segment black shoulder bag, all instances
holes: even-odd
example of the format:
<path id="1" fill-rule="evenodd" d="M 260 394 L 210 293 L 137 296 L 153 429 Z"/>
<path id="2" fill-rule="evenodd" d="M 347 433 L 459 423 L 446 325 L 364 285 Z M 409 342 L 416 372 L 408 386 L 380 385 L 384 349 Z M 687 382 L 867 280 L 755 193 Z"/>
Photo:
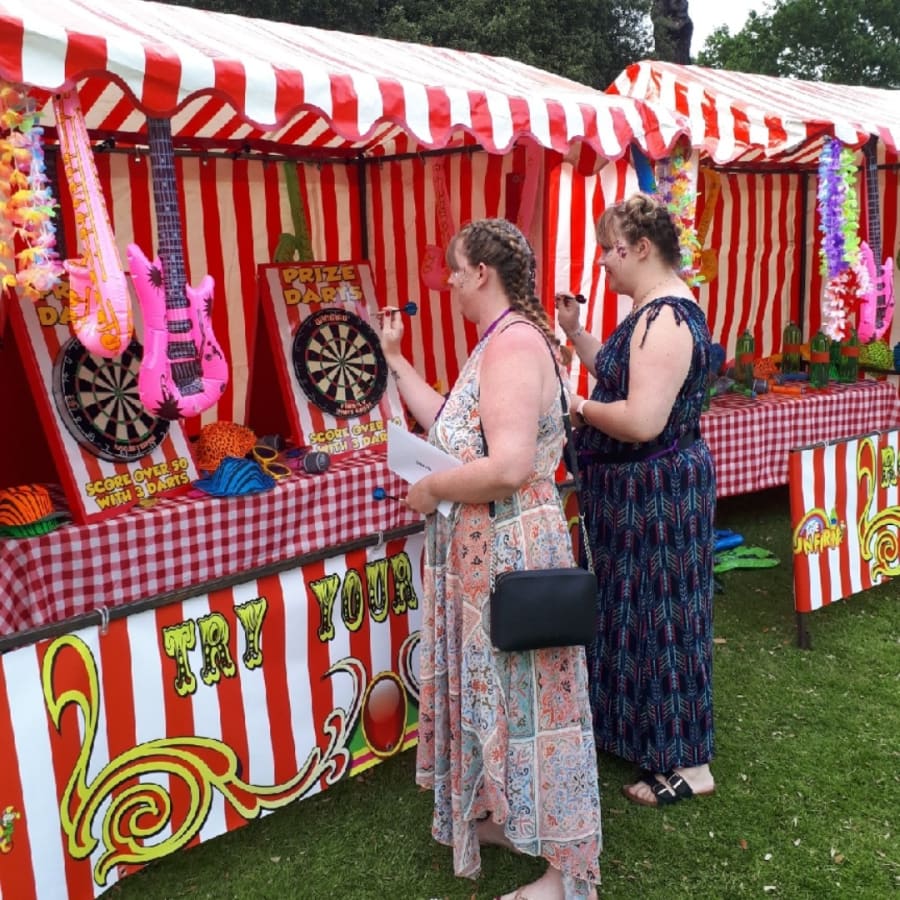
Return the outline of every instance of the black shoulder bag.
<path id="1" fill-rule="evenodd" d="M 496 648 L 503 651 L 519 651 L 590 644 L 596 637 L 597 599 L 597 584 L 590 547 L 580 503 L 580 478 L 565 389 L 557 367 L 556 372 L 560 383 L 562 412 L 567 440 L 565 450 L 579 503 L 579 518 L 584 549 L 590 571 L 577 567 L 510 571 L 496 574 L 493 547 L 494 502 L 490 504 L 491 521 L 490 604 L 490 639 Z M 488 450 L 482 429 L 482 440 Z"/>

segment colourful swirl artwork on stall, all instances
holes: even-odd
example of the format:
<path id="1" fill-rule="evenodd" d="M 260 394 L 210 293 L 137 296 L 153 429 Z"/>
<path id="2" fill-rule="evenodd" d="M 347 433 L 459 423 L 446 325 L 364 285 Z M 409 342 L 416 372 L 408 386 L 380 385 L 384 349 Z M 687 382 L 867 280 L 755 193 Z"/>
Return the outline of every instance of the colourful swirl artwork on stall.
<path id="1" fill-rule="evenodd" d="M 292 778 L 277 785 L 256 785 L 241 777 L 247 766 L 229 745 L 219 739 L 191 735 L 145 741 L 99 766 L 91 759 L 99 736 L 101 705 L 97 665 L 88 645 L 76 635 L 64 635 L 50 643 L 42 665 L 43 694 L 50 719 L 58 733 L 74 728 L 80 746 L 60 802 L 59 819 L 69 855 L 78 861 L 93 858 L 93 880 L 102 888 L 116 866 L 141 866 L 179 850 L 196 838 L 207 818 L 216 792 L 246 821 L 303 798 L 321 784 L 332 785 L 346 775 L 396 753 L 405 746 L 409 696 L 418 701 L 418 685 L 412 674 L 412 655 L 420 638 L 417 632 L 407 637 L 400 651 L 399 674 L 383 672 L 370 679 L 363 662 L 351 656 L 337 661 L 324 673 L 323 678 L 349 677 L 352 691 L 346 707 L 334 707 L 320 726 L 328 741 L 324 749 L 314 746 Z M 15 811 L 7 807 L 0 835 L 0 851 L 11 849 Z M 207 683 L 213 670 L 228 677 L 219 660 L 201 674 Z M 364 744 L 374 757 L 368 764 L 357 748 L 360 730 Z M 188 801 L 177 808 L 173 800 L 173 783 Z M 81 714 L 78 721 L 64 714 L 69 707 Z M 242 662 L 261 664 L 261 658 Z"/>
<path id="2" fill-rule="evenodd" d="M 860 441 L 857 454 L 857 470 L 859 483 L 867 488 L 863 507 L 858 524 L 861 553 L 863 560 L 869 564 L 874 578 L 884 577 L 893 578 L 900 576 L 900 506 L 891 506 L 875 511 L 878 491 L 897 483 L 897 456 L 892 447 L 883 447 L 879 466 L 879 456 L 873 436 L 867 436 Z"/>
<path id="3" fill-rule="evenodd" d="M 53 219 L 57 205 L 51 194 L 45 170 L 42 142 L 43 129 L 38 126 L 39 116 L 35 101 L 23 87 L 0 81 L 0 283 L 5 288 L 18 288 L 24 297 L 36 301 L 49 292 L 57 285 L 63 270 L 56 251 L 56 237 Z"/>
<path id="4" fill-rule="evenodd" d="M 304 796 L 321 779 L 332 785 L 346 773 L 351 757 L 346 747 L 351 730 L 359 717 L 366 680 L 365 670 L 358 660 L 346 659 L 332 666 L 325 676 L 347 675 L 353 683 L 352 703 L 347 709 L 335 708 L 323 725 L 329 741 L 324 753 L 315 746 L 295 776 L 283 784 L 268 786 L 250 784 L 241 777 L 242 763 L 232 749 L 221 740 L 193 736 L 144 742 L 111 760 L 90 780 L 88 775 L 100 714 L 98 672 L 89 648 L 79 639 L 69 634 L 53 642 L 46 655 L 42 670 L 44 697 L 54 726 L 61 731 L 63 711 L 71 705 L 80 710 L 84 735 L 80 752 L 60 803 L 60 823 L 67 840 L 68 853 L 75 859 L 87 859 L 100 844 L 93 831 L 98 817 L 104 848 L 94 864 L 94 881 L 103 887 L 112 868 L 121 864 L 142 865 L 180 849 L 196 836 L 207 817 L 216 790 L 245 819 L 257 818 L 263 811 L 277 809 Z M 58 693 L 54 681 L 55 669 L 65 654 L 74 654 L 80 663 L 86 690 L 70 689 Z M 180 821 L 174 821 L 170 788 L 147 780 L 151 775 L 178 780 L 188 791 L 190 802 Z M 172 832 L 155 845 L 146 842 L 170 828 Z"/>
<path id="5" fill-rule="evenodd" d="M 133 328 L 131 302 L 125 275 L 102 190 L 90 141 L 77 93 L 73 90 L 54 96 L 53 103 L 65 176 L 69 187 L 82 257 L 64 262 L 70 284 L 70 324 L 76 336 L 89 352 L 98 356 L 111 358 L 120 355 L 129 345 Z"/>

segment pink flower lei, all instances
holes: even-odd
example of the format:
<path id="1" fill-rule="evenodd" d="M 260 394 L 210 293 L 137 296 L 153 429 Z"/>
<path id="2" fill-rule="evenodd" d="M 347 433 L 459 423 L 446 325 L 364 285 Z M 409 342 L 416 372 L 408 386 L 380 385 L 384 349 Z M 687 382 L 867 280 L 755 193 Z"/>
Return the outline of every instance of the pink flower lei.
<path id="1" fill-rule="evenodd" d="M 695 226 L 697 192 L 693 187 L 691 173 L 692 165 L 690 148 L 680 144 L 674 148 L 668 159 L 657 164 L 656 175 L 656 195 L 658 200 L 665 204 L 675 223 L 681 248 L 680 274 L 690 286 L 696 286 L 705 280 L 699 273 L 700 246 Z"/>
<path id="2" fill-rule="evenodd" d="M 24 296 L 36 301 L 57 285 L 63 270 L 56 251 L 56 237 L 53 219 L 57 203 L 51 195 L 45 171 L 42 137 L 43 131 L 37 124 L 39 116 L 35 102 L 23 88 L 0 82 L 0 282 L 4 288 L 19 288 Z"/>
<path id="3" fill-rule="evenodd" d="M 869 290 L 869 277 L 861 263 L 858 231 L 859 209 L 855 186 L 857 174 L 854 153 L 833 138 L 826 142 L 820 155 L 817 197 L 820 221 L 819 229 L 823 236 L 820 248 L 820 271 L 827 278 L 822 303 L 822 329 L 832 340 L 842 340 L 849 335 L 851 326 L 849 317 Z"/>

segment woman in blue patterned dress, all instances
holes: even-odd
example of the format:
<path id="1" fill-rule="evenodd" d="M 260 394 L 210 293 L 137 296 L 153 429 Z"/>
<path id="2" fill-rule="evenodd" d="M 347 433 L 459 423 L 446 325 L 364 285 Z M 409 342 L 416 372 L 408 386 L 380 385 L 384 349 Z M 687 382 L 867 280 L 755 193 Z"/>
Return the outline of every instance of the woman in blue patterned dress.
<path id="1" fill-rule="evenodd" d="M 715 482 L 712 457 L 698 430 L 708 377 L 710 339 L 705 316 L 678 273 L 681 255 L 676 227 L 664 205 L 641 193 L 607 208 L 598 223 L 597 232 L 608 288 L 633 299 L 633 308 L 603 345 L 579 326 L 576 303 L 566 295 L 557 296 L 558 321 L 597 380 L 590 398 L 572 397 L 583 483 L 582 503 L 600 589 L 597 641 L 588 654 L 591 699 L 597 748 L 635 763 L 641 771 L 637 780 L 622 789 L 629 801 L 655 807 L 715 790 L 709 765 L 714 749 L 712 686 L 712 618 Z"/>
<path id="2" fill-rule="evenodd" d="M 534 900 L 596 900 L 601 832 L 599 792 L 584 646 L 517 652 L 499 652 L 490 642 L 489 570 L 552 568 L 574 564 L 570 537 L 555 481 L 564 438 L 558 374 L 561 364 L 559 341 L 534 291 L 534 254 L 520 230 L 503 219 L 471 222 L 455 236 L 448 251 L 450 297 L 480 337 L 445 401 L 401 354 L 402 318 L 397 312 L 381 316 L 381 340 L 387 362 L 405 403 L 418 422 L 429 427 L 429 441 L 463 463 L 450 471 L 428 475 L 410 487 L 406 503 L 426 516 L 420 667 L 419 728 L 416 782 L 434 791 L 432 836 L 452 848 L 455 874 L 475 878 L 481 867 L 480 845 L 488 843 L 547 860 L 547 870 L 538 880 L 504 897 Z M 438 502 L 453 501 L 449 517 L 434 513 Z"/>

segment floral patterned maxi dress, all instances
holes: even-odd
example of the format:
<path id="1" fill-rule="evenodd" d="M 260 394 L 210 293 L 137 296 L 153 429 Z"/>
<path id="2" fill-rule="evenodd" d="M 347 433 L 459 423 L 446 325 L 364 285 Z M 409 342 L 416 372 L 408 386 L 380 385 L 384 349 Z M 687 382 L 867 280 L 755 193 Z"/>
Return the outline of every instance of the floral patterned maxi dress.
<path id="1" fill-rule="evenodd" d="M 474 878 L 480 873 L 480 856 L 476 821 L 489 813 L 504 824 L 506 836 L 525 854 L 542 857 L 563 873 L 566 898 L 585 898 L 598 880 L 601 833 L 598 775 L 588 695 L 585 650 L 580 647 L 509 653 L 495 650 L 489 639 L 489 573 L 491 552 L 495 553 L 495 571 L 572 566 L 572 548 L 554 478 L 562 447 L 563 427 L 559 401 L 540 419 L 535 468 L 527 483 L 508 499 L 497 503 L 492 524 L 487 504 L 455 504 L 451 516 L 430 515 L 426 530 L 417 783 L 434 790 L 433 837 L 453 849 L 455 874 Z M 430 442 L 465 462 L 484 455 L 478 403 L 480 362 L 486 341 L 475 348 L 431 431 Z M 525 321 L 513 317 L 505 327 Z"/>

